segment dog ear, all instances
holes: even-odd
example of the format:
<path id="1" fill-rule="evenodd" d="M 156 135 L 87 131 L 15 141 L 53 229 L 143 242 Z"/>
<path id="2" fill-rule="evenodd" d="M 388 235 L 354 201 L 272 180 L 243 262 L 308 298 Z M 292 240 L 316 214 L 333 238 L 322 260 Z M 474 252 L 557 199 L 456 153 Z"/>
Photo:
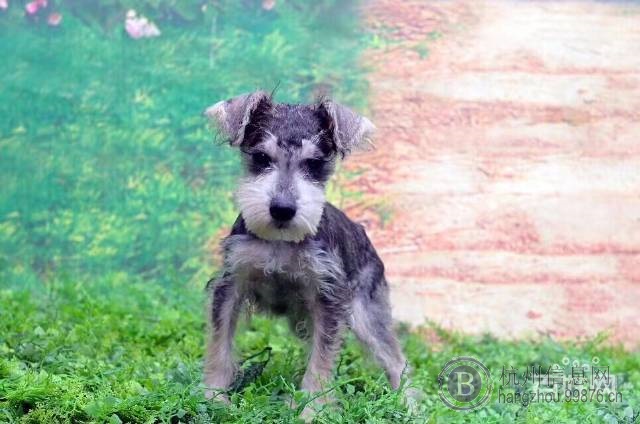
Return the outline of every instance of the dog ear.
<path id="1" fill-rule="evenodd" d="M 365 147 L 367 144 L 372 145 L 372 136 L 376 128 L 370 120 L 357 114 L 347 107 L 331 101 L 325 100 L 320 102 L 319 109 L 321 113 L 324 117 L 323 121 L 327 122 L 328 129 L 332 134 L 335 145 L 337 150 L 343 157 L 355 149 Z"/>
<path id="2" fill-rule="evenodd" d="M 221 135 L 227 139 L 232 146 L 237 146 L 241 144 L 245 136 L 245 129 L 252 119 L 252 115 L 258 109 L 264 111 L 271 108 L 272 104 L 272 100 L 270 95 L 263 91 L 255 91 L 257 92 L 243 94 L 228 100 L 218 102 L 206 109 L 204 113 L 218 129 Z"/>

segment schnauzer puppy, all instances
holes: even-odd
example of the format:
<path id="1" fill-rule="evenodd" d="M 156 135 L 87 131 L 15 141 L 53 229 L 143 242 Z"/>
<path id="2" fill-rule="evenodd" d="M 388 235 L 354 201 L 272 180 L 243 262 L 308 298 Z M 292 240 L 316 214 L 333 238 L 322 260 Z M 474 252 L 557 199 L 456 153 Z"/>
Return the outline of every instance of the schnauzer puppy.
<path id="1" fill-rule="evenodd" d="M 216 389 L 227 389 L 233 382 L 237 369 L 232 356 L 233 340 L 238 315 L 245 304 L 253 304 L 256 310 L 286 316 L 295 334 L 311 340 L 311 354 L 300 388 L 309 392 L 319 392 L 331 377 L 335 359 L 340 348 L 343 330 L 349 327 L 384 369 L 392 387 L 398 389 L 406 362 L 392 328 L 388 285 L 384 275 L 384 267 L 362 226 L 354 223 L 343 213 L 325 200 L 325 186 L 338 160 L 360 145 L 368 142 L 374 127 L 371 122 L 339 104 L 324 100 L 312 105 L 276 104 L 268 93 L 258 91 L 214 104 L 205 112 L 232 146 L 239 148 L 246 172 L 235 194 L 240 213 L 229 235 L 222 243 L 224 262 L 221 274 L 211 285 L 211 333 L 204 369 L 204 382 L 208 389 L 207 396 L 212 397 Z"/>

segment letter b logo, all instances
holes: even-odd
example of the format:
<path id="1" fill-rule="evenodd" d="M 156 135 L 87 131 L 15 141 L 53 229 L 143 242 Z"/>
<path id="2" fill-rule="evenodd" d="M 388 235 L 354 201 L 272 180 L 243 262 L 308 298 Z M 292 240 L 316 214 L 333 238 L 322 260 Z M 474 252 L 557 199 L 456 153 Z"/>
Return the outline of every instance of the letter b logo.
<path id="1" fill-rule="evenodd" d="M 482 387 L 482 381 L 477 370 L 468 365 L 459 365 L 452 370 L 448 375 L 448 380 L 447 389 L 450 395 L 456 400 L 460 402 L 471 402 L 477 397 Z"/>
<path id="2" fill-rule="evenodd" d="M 457 391 L 456 396 L 468 396 L 474 392 L 476 388 L 472 384 L 474 381 L 474 374 L 478 373 L 473 370 L 475 372 L 459 371 L 454 371 L 456 374 L 457 387 Z M 466 392 L 462 390 L 464 386 L 467 388 Z M 465 377 L 468 380 L 463 381 Z"/>
<path id="3" fill-rule="evenodd" d="M 488 369 L 481 363 L 474 358 L 468 357 L 455 358 L 447 363 L 440 374 L 438 378 L 440 385 L 439 393 L 440 397 L 446 405 L 453 409 L 460 410 L 469 410 L 476 409 L 484 405 L 489 399 L 492 385 Z"/>

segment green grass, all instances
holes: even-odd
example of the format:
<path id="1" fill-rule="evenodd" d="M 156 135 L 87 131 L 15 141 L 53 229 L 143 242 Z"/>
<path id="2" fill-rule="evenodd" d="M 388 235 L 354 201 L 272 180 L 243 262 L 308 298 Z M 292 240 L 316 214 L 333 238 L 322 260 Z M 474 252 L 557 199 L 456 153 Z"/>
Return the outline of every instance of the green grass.
<path id="1" fill-rule="evenodd" d="M 241 392 L 232 396 L 232 405 L 228 407 L 204 400 L 201 385 L 201 360 L 204 348 L 204 292 L 194 289 L 181 289 L 143 283 L 130 283 L 124 275 L 120 278 L 98 279 L 91 285 L 57 281 L 37 290 L 0 290 L 0 312 L 4 318 L 0 324 L 0 421 L 33 422 L 296 422 L 298 410 L 289 406 L 292 398 L 302 405 L 308 398 L 296 389 L 304 371 L 306 351 L 281 322 L 258 317 L 242 323 L 238 332 L 237 347 L 240 357 L 248 357 L 270 346 L 273 353 L 262 374 Z M 409 414 L 398 394 L 390 390 L 380 369 L 364 355 L 352 337 L 347 338 L 334 384 L 335 405 L 320 412 L 315 421 L 324 423 L 397 422 L 608 422 L 624 422 L 625 413 L 640 409 L 640 357 L 593 341 L 577 347 L 547 340 L 538 343 L 498 341 L 488 337 L 466 337 L 431 329 L 431 340 L 436 334 L 437 342 L 429 344 L 417 333 L 402 332 L 402 343 L 414 370 L 413 385 L 426 393 L 414 415 Z M 436 377 L 447 360 L 459 355 L 471 355 L 483 361 L 493 374 L 494 384 L 499 384 L 498 376 L 503 365 L 522 369 L 529 364 L 551 365 L 567 358 L 587 363 L 597 356 L 618 378 L 618 389 L 624 398 L 620 404 L 596 403 L 509 405 L 497 402 L 496 391 L 487 408 L 469 413 L 454 412 L 446 408 L 438 398 Z"/>

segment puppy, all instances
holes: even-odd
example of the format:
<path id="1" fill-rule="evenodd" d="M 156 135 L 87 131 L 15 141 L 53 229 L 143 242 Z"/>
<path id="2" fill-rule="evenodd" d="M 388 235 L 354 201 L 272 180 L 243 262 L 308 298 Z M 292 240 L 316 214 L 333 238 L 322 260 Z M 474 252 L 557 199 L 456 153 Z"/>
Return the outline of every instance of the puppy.
<path id="1" fill-rule="evenodd" d="M 325 186 L 335 167 L 336 161 L 370 139 L 374 127 L 370 121 L 341 105 L 325 100 L 309 105 L 276 103 L 268 93 L 258 91 L 214 104 L 205 113 L 231 145 L 239 149 L 246 172 L 235 194 L 240 213 L 229 235 L 222 243 L 224 263 L 220 276 L 211 286 L 211 332 L 204 368 L 204 382 L 208 389 L 207 396 L 212 397 L 215 390 L 226 390 L 233 382 L 237 369 L 232 354 L 234 333 L 239 312 L 247 303 L 253 304 L 258 311 L 285 316 L 296 335 L 310 340 L 311 350 L 307 368 L 300 387 L 309 392 L 319 392 L 331 378 L 335 360 L 340 348 L 343 330 L 351 329 L 384 369 L 392 388 L 398 389 L 406 362 L 392 328 L 388 285 L 384 275 L 384 266 L 361 225 L 355 224 L 342 212 L 325 200 Z"/>

